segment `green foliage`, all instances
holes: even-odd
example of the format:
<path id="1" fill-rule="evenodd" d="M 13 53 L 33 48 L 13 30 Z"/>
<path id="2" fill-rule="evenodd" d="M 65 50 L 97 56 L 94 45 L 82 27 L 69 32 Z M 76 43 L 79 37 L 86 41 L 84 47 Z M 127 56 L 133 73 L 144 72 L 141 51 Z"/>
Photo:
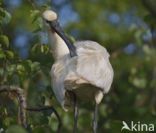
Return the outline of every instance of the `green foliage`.
<path id="1" fill-rule="evenodd" d="M 77 14 L 77 18 L 75 22 L 69 22 L 64 27 L 66 32 L 70 34 L 69 36 L 73 42 L 76 40 L 91 40 L 99 42 L 102 45 L 107 48 L 110 53 L 110 59 L 114 69 L 115 75 L 112 87 L 110 92 L 104 99 L 99 108 L 99 123 L 98 132 L 101 133 L 105 132 L 110 133 L 120 133 L 123 120 L 127 122 L 134 121 L 140 121 L 146 123 L 155 123 L 156 111 L 156 87 L 156 48 L 155 50 L 156 39 L 155 35 L 156 29 L 155 16 L 139 1 L 126 0 L 122 1 L 98 0 L 88 0 L 70 1 L 66 0 L 63 4 L 58 5 L 53 4 L 54 8 L 60 13 L 64 7 L 70 7 Z M 39 5 L 34 10 L 31 5 L 25 2 L 21 3 L 19 7 L 7 9 L 1 0 L 0 1 L 0 85 L 6 84 L 9 85 L 17 85 L 24 89 L 27 96 L 27 101 L 29 106 L 39 106 L 50 105 L 54 106 L 60 115 L 63 123 L 63 127 L 62 131 L 65 133 L 71 132 L 73 127 L 73 111 L 64 112 L 56 100 L 51 88 L 51 81 L 49 74 L 53 61 L 50 49 L 47 44 L 42 44 L 40 34 L 44 28 L 41 15 L 43 10 L 49 8 L 49 1 L 43 5 Z M 18 104 L 17 99 L 12 100 L 12 96 L 5 93 L 0 93 L 0 129 L 3 128 L 6 133 L 11 133 L 16 132 L 23 133 L 29 132 L 17 125 L 17 112 Z M 29 112 L 27 115 L 29 126 L 33 133 L 47 132 L 45 133 L 55 132 L 58 124 L 56 117 L 52 114 L 48 112 L 33 113 Z M 26 59 L 21 58 L 18 52 L 19 48 L 16 47 L 15 41 L 17 33 L 20 29 L 25 30 L 32 34 L 32 40 L 28 42 L 27 46 L 29 55 Z M 90 111 L 94 108 L 86 106 L 90 109 L 87 109 L 83 106 L 80 110 L 80 115 L 78 123 L 78 132 L 92 132 L 91 125 L 92 116 Z M 115 21 L 111 20 L 111 15 L 115 15 Z M 154 7 L 154 3 L 151 7 Z M 21 48 L 25 49 L 26 47 Z"/>
<path id="2" fill-rule="evenodd" d="M 32 23 L 35 23 L 36 25 L 36 29 L 35 27 L 34 32 L 37 32 L 42 30 L 43 26 L 43 24 L 41 16 L 41 12 L 38 10 L 31 10 L 30 14 L 31 12 Z"/>
<path id="3" fill-rule="evenodd" d="M 8 24 L 10 22 L 11 18 L 11 17 L 10 13 L 5 10 L 4 9 L 0 7 L 0 15 L 1 13 L 0 20 L 0 24 Z"/>
<path id="4" fill-rule="evenodd" d="M 18 133 L 27 133 L 26 130 L 19 126 L 15 125 L 14 126 L 10 126 L 6 131 L 6 133 L 17 133 L 18 130 Z"/>
<path id="5" fill-rule="evenodd" d="M 3 46 L 8 48 L 9 46 L 9 40 L 7 36 L 3 35 L 1 35 L 0 38 L 0 44 L 3 45 Z M 2 46 L 1 45 L 1 47 L 2 47 Z"/>

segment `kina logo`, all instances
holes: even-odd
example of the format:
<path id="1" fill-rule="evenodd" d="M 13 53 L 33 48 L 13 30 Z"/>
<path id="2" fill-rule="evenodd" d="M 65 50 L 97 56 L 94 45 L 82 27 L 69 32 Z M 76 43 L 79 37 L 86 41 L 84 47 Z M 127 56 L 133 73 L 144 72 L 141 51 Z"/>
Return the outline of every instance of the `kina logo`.
<path id="1" fill-rule="evenodd" d="M 125 130 L 134 131 L 145 131 L 150 132 L 151 130 L 151 132 L 155 131 L 155 125 L 154 124 L 150 124 L 142 123 L 139 121 L 137 122 L 131 121 L 131 124 L 129 125 L 124 121 L 122 121 L 122 125 L 123 125 L 121 129 L 121 131 Z"/>

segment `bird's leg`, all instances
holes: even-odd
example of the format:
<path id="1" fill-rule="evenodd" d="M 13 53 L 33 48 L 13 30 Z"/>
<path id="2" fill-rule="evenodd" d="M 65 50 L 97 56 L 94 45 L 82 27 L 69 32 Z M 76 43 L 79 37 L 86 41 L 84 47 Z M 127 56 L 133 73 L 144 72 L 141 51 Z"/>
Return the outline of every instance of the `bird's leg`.
<path id="1" fill-rule="evenodd" d="M 77 129 L 77 124 L 79 111 L 78 110 L 78 103 L 76 95 L 73 93 L 74 95 L 74 124 L 73 133 L 76 133 Z"/>
<path id="2" fill-rule="evenodd" d="M 96 133 L 97 133 L 98 121 L 98 103 L 95 102 L 95 108 L 93 118 L 93 132 Z"/>

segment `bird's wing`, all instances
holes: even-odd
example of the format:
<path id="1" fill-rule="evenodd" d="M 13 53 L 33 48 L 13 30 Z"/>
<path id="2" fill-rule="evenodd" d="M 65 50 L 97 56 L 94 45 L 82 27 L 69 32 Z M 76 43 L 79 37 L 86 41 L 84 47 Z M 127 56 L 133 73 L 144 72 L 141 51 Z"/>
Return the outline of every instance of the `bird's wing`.
<path id="1" fill-rule="evenodd" d="M 77 58 L 76 73 L 81 77 L 92 84 L 104 90 L 102 91 L 105 93 L 107 93 L 108 92 L 112 83 L 113 77 L 113 70 L 111 65 L 109 61 L 109 55 L 106 49 L 98 44 L 98 43 L 90 41 L 85 41 L 83 42 L 84 43 L 80 42 L 76 44 L 77 48 L 78 57 Z"/>
<path id="2" fill-rule="evenodd" d="M 82 44 L 77 43 L 76 45 L 78 56 L 70 58 L 71 57 L 64 58 L 60 60 L 54 64 L 51 70 L 52 82 L 53 90 L 57 99 L 64 109 L 68 109 L 66 107 L 70 106 L 71 105 L 70 100 L 71 102 L 70 98 L 66 94 L 66 90 L 77 89 L 73 87 L 78 87 L 79 85 L 86 84 L 90 84 L 97 87 L 102 89 L 104 93 L 108 92 L 112 82 L 113 78 L 113 70 L 109 62 L 109 55 L 105 48 L 96 43 L 94 46 L 91 42 L 91 46 L 88 42 L 86 43 L 80 43 Z M 65 83 L 69 83 L 69 86 L 66 86 Z M 70 85 L 71 83 L 71 88 L 69 87 Z"/>
<path id="3" fill-rule="evenodd" d="M 55 95 L 58 101 L 66 111 L 67 108 L 65 107 L 65 103 L 67 104 L 66 100 L 67 98 L 65 100 L 65 93 L 66 91 L 64 85 L 64 80 L 67 74 L 68 73 L 66 69 L 66 65 L 68 61 L 68 59 L 66 58 L 61 59 L 63 60 L 59 60 L 59 61 L 54 63 L 51 70 L 50 74 L 51 74 L 52 83 L 52 87 Z"/>

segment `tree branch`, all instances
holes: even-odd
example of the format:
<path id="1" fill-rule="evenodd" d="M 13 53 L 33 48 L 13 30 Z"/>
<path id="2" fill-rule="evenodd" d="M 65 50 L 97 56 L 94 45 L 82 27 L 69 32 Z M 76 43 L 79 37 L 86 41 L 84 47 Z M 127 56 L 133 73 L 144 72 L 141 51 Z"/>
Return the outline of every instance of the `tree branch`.
<path id="1" fill-rule="evenodd" d="M 28 111 L 33 111 L 37 112 L 35 111 L 39 112 L 43 111 L 50 110 L 55 114 L 59 122 L 57 130 L 57 133 L 60 133 L 61 131 L 62 123 L 61 119 L 59 115 L 55 109 L 55 108 L 51 106 L 47 106 L 45 107 L 41 107 L 33 108 L 35 107 L 31 108 L 31 107 L 24 108 Z"/>
<path id="2" fill-rule="evenodd" d="M 26 99 L 24 95 L 23 89 L 19 88 L 21 87 L 13 86 L 5 85 L 1 85 L 0 88 L 0 93 L 6 92 L 11 93 L 17 94 L 16 95 L 18 99 L 19 105 L 18 118 L 20 123 L 23 127 L 27 128 L 26 113 L 25 109 L 26 107 Z"/>
<path id="3" fill-rule="evenodd" d="M 55 114 L 59 122 L 57 130 L 57 133 L 60 133 L 61 132 L 61 128 L 62 124 L 61 119 L 59 115 L 55 109 L 55 108 L 51 106 L 50 108 L 50 106 L 44 107 L 39 107 L 35 108 L 27 107 L 26 100 L 23 89 L 19 88 L 21 87 L 14 86 L 4 85 L 0 85 L 0 93 L 6 92 L 15 94 L 17 96 L 19 104 L 18 118 L 21 125 L 25 128 L 29 127 L 28 126 L 26 119 L 26 110 L 29 111 L 35 111 L 39 112 L 43 111 L 50 110 Z"/>

